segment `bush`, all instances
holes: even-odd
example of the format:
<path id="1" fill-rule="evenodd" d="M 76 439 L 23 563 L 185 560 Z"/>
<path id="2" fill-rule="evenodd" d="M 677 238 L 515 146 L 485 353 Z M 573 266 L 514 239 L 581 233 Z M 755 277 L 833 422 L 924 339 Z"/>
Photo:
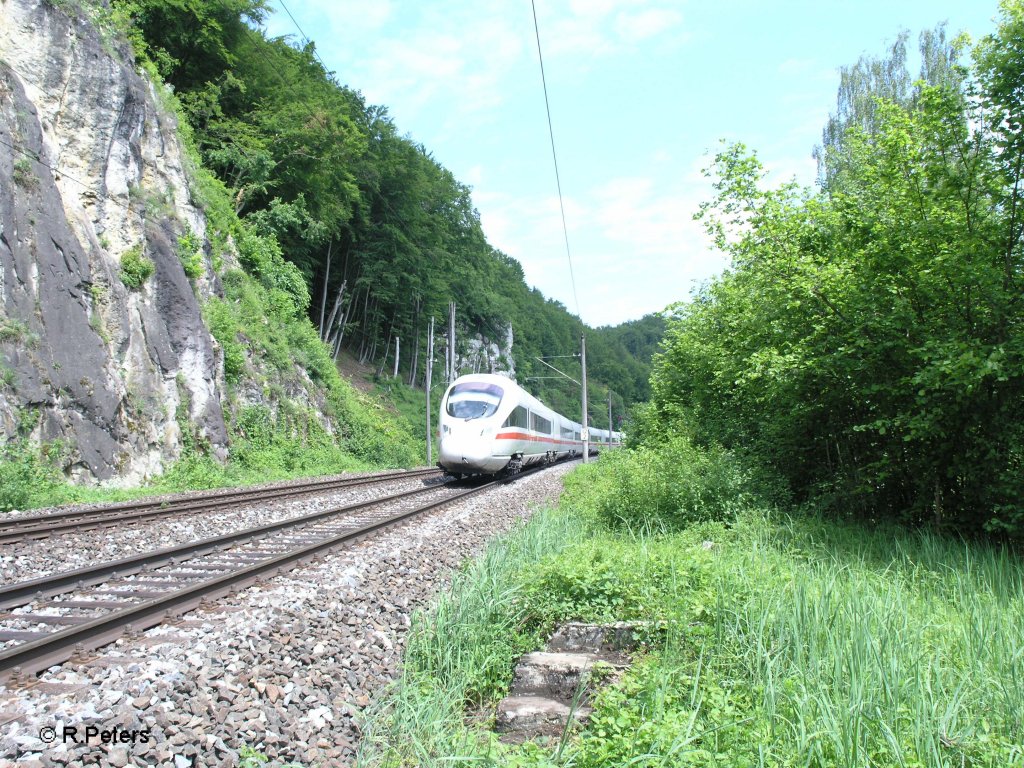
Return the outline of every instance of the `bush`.
<path id="1" fill-rule="evenodd" d="M 676 436 L 655 449 L 646 447 L 608 453 L 591 472 L 577 473 L 567 484 L 567 489 L 579 497 L 590 497 L 583 503 L 609 527 L 639 530 L 675 530 L 695 522 L 731 520 L 749 495 L 750 479 L 733 454 L 717 446 L 698 448 L 686 437 Z"/>
<path id="2" fill-rule="evenodd" d="M 130 248 L 121 255 L 120 265 L 122 282 L 130 289 L 138 289 L 155 271 L 154 263 L 143 255 L 143 246 L 141 243 Z"/>
<path id="3" fill-rule="evenodd" d="M 204 271 L 202 243 L 198 237 L 191 229 L 186 227 L 185 232 L 178 238 L 177 249 L 178 256 L 183 266 L 185 273 L 189 278 L 194 280 L 202 277 Z"/>
<path id="4" fill-rule="evenodd" d="M 225 379 L 232 384 L 239 380 L 245 369 L 246 356 L 244 347 L 239 341 L 239 323 L 234 306 L 220 299 L 214 298 L 206 303 L 203 308 L 204 317 L 211 334 L 223 350 Z"/>
<path id="5" fill-rule="evenodd" d="M 25 441 L 17 441 L 0 448 L 0 511 L 30 508 L 52 493 L 57 484 L 56 470 L 40 451 L 32 448 Z"/>

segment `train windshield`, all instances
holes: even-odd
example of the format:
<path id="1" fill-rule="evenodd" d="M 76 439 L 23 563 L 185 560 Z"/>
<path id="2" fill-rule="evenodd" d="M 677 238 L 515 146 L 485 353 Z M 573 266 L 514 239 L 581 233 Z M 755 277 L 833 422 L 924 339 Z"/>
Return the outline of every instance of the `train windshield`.
<path id="1" fill-rule="evenodd" d="M 470 419 L 492 416 L 497 410 L 503 395 L 503 389 L 497 385 L 479 382 L 467 382 L 456 385 L 449 394 L 447 402 L 447 414 L 459 418 Z"/>

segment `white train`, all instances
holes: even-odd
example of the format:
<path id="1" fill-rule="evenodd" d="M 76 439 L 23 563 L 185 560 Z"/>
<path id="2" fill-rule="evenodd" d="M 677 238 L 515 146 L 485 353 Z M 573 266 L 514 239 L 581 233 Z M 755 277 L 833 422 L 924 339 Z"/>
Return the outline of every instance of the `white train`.
<path id="1" fill-rule="evenodd" d="M 515 473 L 524 467 L 583 454 L 582 426 L 547 407 L 508 378 L 487 373 L 461 376 L 451 384 L 442 399 L 440 415 L 439 466 L 457 478 L 465 475 Z M 589 428 L 590 450 L 592 454 L 602 447 L 617 447 L 622 442 L 622 433 Z"/>

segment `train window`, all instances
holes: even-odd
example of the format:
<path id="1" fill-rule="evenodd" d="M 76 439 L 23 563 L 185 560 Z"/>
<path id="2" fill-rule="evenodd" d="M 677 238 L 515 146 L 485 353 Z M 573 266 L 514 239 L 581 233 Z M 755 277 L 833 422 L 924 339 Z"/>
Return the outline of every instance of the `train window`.
<path id="1" fill-rule="evenodd" d="M 574 439 L 578 441 L 581 439 L 581 433 L 577 430 L 574 434 Z"/>
<path id="2" fill-rule="evenodd" d="M 446 410 L 448 414 L 457 418 L 472 419 L 491 416 L 496 412 L 504 393 L 502 388 L 498 385 L 481 382 L 464 382 L 455 386 L 448 395 Z"/>
<path id="3" fill-rule="evenodd" d="M 551 434 L 552 428 L 552 422 L 535 413 L 531 413 L 531 420 L 533 431 L 540 432 L 546 434 Z"/>
<path id="4" fill-rule="evenodd" d="M 562 426 L 561 429 L 561 437 L 571 439 L 573 436 L 573 429 Z"/>
<path id="5" fill-rule="evenodd" d="M 525 429 L 529 429 L 529 424 L 528 411 L 523 406 L 517 406 L 509 415 L 502 426 L 505 427 L 516 427 Z"/>

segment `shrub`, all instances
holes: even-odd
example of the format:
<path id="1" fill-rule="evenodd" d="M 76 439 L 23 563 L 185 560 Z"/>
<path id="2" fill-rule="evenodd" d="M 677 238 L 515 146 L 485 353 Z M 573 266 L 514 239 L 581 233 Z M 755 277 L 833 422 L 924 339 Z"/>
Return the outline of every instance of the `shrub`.
<path id="1" fill-rule="evenodd" d="M 284 259 L 279 243 L 274 236 L 257 234 L 252 227 L 243 227 L 237 242 L 241 264 L 272 294 L 272 308 L 286 317 L 300 316 L 310 305 L 310 295 L 302 274 L 294 264 Z"/>
<path id="2" fill-rule="evenodd" d="M 224 370 L 226 380 L 231 383 L 236 383 L 244 372 L 246 358 L 245 349 L 238 339 L 239 331 L 239 321 L 237 317 L 235 308 L 227 302 L 214 298 L 207 302 L 203 308 L 204 317 L 211 334 L 221 347 L 224 355 Z"/>
<path id="3" fill-rule="evenodd" d="M 204 272 L 202 244 L 199 238 L 191 229 L 186 227 L 185 232 L 178 238 L 177 249 L 178 256 L 183 266 L 186 275 L 193 280 L 200 278 Z"/>
<path id="4" fill-rule="evenodd" d="M 154 263 L 143 255 L 143 244 L 141 243 L 130 248 L 121 255 L 120 265 L 122 282 L 130 289 L 138 289 L 155 271 Z"/>
<path id="5" fill-rule="evenodd" d="M 586 505 L 607 525 L 614 528 L 674 530 L 695 522 L 731 520 L 749 494 L 750 480 L 734 455 L 718 446 L 698 448 L 686 437 L 678 436 L 668 440 L 657 448 L 644 447 L 606 454 L 591 473 L 581 473 L 567 485 L 571 495 L 575 485 L 578 497 L 585 486 L 592 488 Z"/>
<path id="6" fill-rule="evenodd" d="M 39 185 L 39 179 L 33 172 L 33 168 L 31 160 L 27 157 L 21 157 L 14 161 L 12 177 L 13 181 L 19 186 L 26 189 L 36 189 Z"/>

